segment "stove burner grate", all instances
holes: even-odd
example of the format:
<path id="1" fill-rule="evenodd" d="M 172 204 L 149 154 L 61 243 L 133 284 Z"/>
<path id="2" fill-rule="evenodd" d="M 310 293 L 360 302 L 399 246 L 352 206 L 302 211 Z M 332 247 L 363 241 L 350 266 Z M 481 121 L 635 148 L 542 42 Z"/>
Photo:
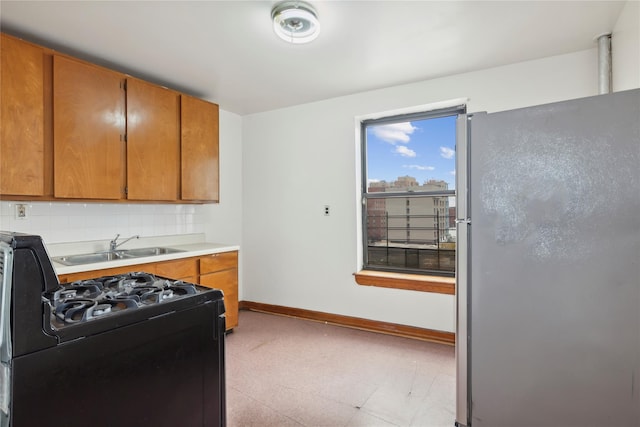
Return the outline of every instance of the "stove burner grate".
<path id="1" fill-rule="evenodd" d="M 135 309 L 198 293 L 196 285 L 189 283 L 158 278 L 151 274 L 140 272 L 121 275 L 100 277 L 95 279 L 77 281 L 70 284 L 62 286 L 54 292 L 45 295 L 52 307 L 52 316 L 67 324 L 73 324 L 110 316 L 126 310 Z"/>

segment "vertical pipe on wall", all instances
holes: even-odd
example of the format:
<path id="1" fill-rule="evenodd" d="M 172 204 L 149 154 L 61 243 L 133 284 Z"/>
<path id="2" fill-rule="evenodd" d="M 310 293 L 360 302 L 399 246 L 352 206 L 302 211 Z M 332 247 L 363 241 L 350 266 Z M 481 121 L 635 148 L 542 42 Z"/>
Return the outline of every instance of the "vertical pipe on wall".
<path id="1" fill-rule="evenodd" d="M 599 94 L 606 94 L 612 92 L 612 83 L 611 79 L 612 73 L 611 37 L 611 33 L 605 33 L 596 38 L 598 45 L 598 76 Z"/>

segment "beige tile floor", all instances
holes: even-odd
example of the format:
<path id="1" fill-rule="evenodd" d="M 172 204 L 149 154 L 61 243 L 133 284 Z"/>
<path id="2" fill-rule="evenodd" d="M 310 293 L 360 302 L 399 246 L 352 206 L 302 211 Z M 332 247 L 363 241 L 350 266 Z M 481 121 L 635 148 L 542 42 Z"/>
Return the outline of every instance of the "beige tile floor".
<path id="1" fill-rule="evenodd" d="M 240 311 L 240 325 L 226 339 L 227 409 L 227 422 L 229 427 L 255 426 L 382 426 L 432 426 L 453 427 L 455 420 L 455 368 L 454 347 L 339 327 L 316 322 L 248 311 Z"/>

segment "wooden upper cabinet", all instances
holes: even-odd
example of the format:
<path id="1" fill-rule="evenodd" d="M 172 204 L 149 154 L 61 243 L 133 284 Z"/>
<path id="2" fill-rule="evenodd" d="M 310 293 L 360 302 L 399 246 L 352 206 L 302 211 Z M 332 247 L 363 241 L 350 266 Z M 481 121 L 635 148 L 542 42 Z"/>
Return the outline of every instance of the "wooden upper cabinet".
<path id="1" fill-rule="evenodd" d="M 1 122 L 0 129 L 0 194 L 38 196 L 45 195 L 46 152 L 44 128 L 45 124 L 45 55 L 43 49 L 2 33 L 0 41 L 1 70 L 0 87 L 1 108 L 0 113 Z"/>
<path id="2" fill-rule="evenodd" d="M 147 201 L 185 203 L 217 202 L 219 198 L 219 110 L 217 105 L 161 87 L 1 33 L 0 46 L 0 197 L 33 200 L 79 199 L 107 201 Z"/>
<path id="3" fill-rule="evenodd" d="M 179 100 L 180 96 L 177 92 L 141 81 L 130 77 L 127 81 L 127 174 L 128 198 L 134 200 L 174 201 L 179 199 L 180 181 Z"/>
<path id="4" fill-rule="evenodd" d="M 181 95 L 181 152 L 182 158 L 181 171 L 182 187 L 181 200 L 219 201 L 219 109 L 217 105 L 186 95 Z"/>
<path id="5" fill-rule="evenodd" d="M 124 199 L 125 173 L 125 96 L 123 75 L 97 66 L 55 55 L 53 59 L 53 120 L 54 154 L 54 196 L 64 198 L 101 199 Z"/>

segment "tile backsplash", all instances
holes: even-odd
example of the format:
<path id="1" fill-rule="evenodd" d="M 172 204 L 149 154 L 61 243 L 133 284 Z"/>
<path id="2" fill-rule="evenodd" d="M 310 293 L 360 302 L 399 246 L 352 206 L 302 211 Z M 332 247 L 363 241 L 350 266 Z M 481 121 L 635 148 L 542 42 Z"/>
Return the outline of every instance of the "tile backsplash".
<path id="1" fill-rule="evenodd" d="M 190 233 L 201 233 L 205 231 L 205 220 L 204 209 L 202 205 L 100 203 L 28 202 L 0 201 L 0 230 L 30 233 L 40 235 L 46 243 L 57 243 L 73 241 L 112 239 L 117 233 L 125 237 L 133 235 L 156 236 Z M 26 218 L 17 218 L 17 204 L 26 205 Z"/>

